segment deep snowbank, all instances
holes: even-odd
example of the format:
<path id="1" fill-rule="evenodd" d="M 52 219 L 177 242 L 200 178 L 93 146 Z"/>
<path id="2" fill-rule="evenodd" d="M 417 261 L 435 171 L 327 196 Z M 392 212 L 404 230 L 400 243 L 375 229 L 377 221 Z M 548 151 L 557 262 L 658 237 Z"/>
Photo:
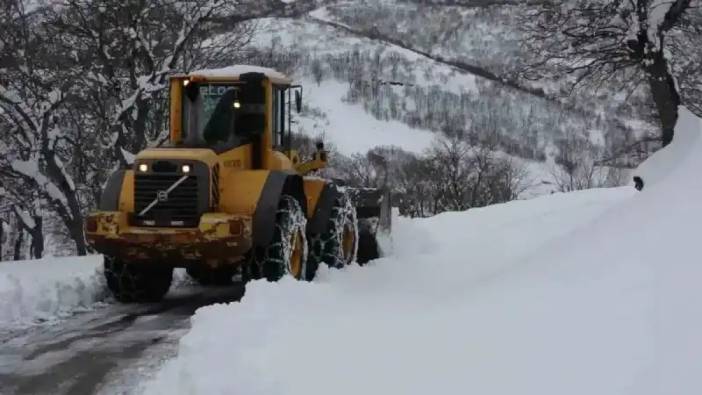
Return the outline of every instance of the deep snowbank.
<path id="1" fill-rule="evenodd" d="M 105 298 L 106 294 L 102 272 L 102 256 L 86 256 L 88 257 L 46 258 L 41 260 L 10 262 L 0 262 L 0 328 L 5 329 L 53 319 L 86 308 Z"/>
<path id="2" fill-rule="evenodd" d="M 472 385 L 471 363 L 481 364 L 486 356 L 475 355 L 472 350 L 488 340 L 495 346 L 499 341 L 499 335 L 486 339 L 469 337 L 478 320 L 494 320 L 509 314 L 497 312 L 494 317 L 489 309 L 472 310 L 481 288 L 519 262 L 517 258 L 599 215 L 612 204 L 634 194 L 629 188 L 607 191 L 590 191 L 511 203 L 464 213 L 448 213 L 424 220 L 401 219 L 394 225 L 395 256 L 376 261 L 367 268 L 354 267 L 344 271 L 323 271 L 314 284 L 298 283 L 288 279 L 276 284 L 257 282 L 248 285 L 244 302 L 240 304 L 218 305 L 200 309 L 193 318 L 193 330 L 181 340 L 179 356 L 167 364 L 146 393 L 220 393 L 274 394 L 369 393 L 426 393 L 431 390 L 453 393 L 485 388 Z M 496 350 L 493 359 L 508 358 L 507 350 Z M 490 376 L 497 379 L 498 371 Z"/>
<path id="3" fill-rule="evenodd" d="M 683 159 L 695 154 L 699 155 L 698 146 L 698 142 L 700 138 L 699 133 L 695 133 L 694 130 L 699 128 L 700 119 L 696 117 L 686 109 L 681 107 L 679 111 L 680 113 L 673 144 L 662 150 L 660 150 L 652 155 L 634 171 L 634 176 L 639 176 L 644 180 L 645 188 L 664 180 L 681 166 L 684 167 L 685 163 Z"/>
<path id="4" fill-rule="evenodd" d="M 244 302 L 201 308 L 194 317 L 192 331 L 181 340 L 178 357 L 166 363 L 156 379 L 147 386 L 147 393 L 286 394 L 377 394 L 475 393 L 486 394 L 702 394 L 702 305 L 698 303 L 702 273 L 699 254 L 702 184 L 702 149 L 700 123 L 683 110 L 689 128 L 678 131 L 679 140 L 694 145 L 686 158 L 677 158 L 677 169 L 641 193 L 625 188 L 556 195 L 461 213 L 449 213 L 425 220 L 401 220 L 394 233 L 396 256 L 376 261 L 367 268 L 354 267 L 340 272 L 323 270 L 318 281 L 309 285 L 286 279 L 278 284 L 250 283 Z"/>

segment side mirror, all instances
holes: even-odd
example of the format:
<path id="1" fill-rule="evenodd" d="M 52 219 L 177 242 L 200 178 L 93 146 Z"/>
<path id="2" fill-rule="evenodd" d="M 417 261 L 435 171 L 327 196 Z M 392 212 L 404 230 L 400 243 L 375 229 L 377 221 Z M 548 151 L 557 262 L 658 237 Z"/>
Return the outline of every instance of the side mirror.
<path id="1" fill-rule="evenodd" d="M 302 95 L 300 90 L 296 90 L 295 93 L 295 101 L 296 109 L 297 113 L 300 113 L 302 109 Z"/>

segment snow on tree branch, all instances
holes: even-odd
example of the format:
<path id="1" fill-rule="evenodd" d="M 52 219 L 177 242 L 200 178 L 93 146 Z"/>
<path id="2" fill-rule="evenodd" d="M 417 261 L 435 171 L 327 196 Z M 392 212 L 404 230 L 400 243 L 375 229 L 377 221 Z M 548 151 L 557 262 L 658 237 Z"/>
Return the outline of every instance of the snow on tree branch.
<path id="1" fill-rule="evenodd" d="M 670 65 L 678 60 L 670 58 L 672 46 L 682 41 L 674 36 L 689 36 L 691 43 L 702 41 L 702 34 L 689 30 L 679 29 L 687 24 L 687 17 L 694 12 L 699 13 L 700 0 L 577 0 L 565 2 L 548 1 L 531 7 L 521 21 L 522 28 L 527 35 L 524 45 L 533 58 L 528 61 L 524 76 L 535 78 L 564 78 L 569 80 L 574 88 L 585 83 L 598 88 L 606 84 L 616 84 L 627 90 L 636 89 L 641 82 L 647 82 L 661 122 L 661 140 L 665 145 L 671 141 L 677 116 L 677 107 L 681 102 L 679 88 L 676 82 L 675 68 Z M 691 45 L 685 56 L 699 56 L 698 45 Z"/>

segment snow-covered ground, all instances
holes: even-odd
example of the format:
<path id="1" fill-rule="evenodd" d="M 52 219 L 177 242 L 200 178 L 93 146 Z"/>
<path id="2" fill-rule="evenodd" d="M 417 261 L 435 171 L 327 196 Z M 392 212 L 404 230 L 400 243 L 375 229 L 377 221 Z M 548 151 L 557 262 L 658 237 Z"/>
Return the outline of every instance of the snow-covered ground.
<path id="1" fill-rule="evenodd" d="M 426 220 L 400 220 L 394 231 L 395 254 L 362 268 L 352 267 L 342 271 L 323 270 L 315 283 L 300 283 L 287 279 L 279 283 L 256 282 L 249 284 L 243 302 L 202 307 L 192 319 L 192 331 L 181 339 L 178 356 L 166 363 L 145 391 L 150 394 L 236 393 L 257 394 L 415 394 L 438 393 L 520 394 L 702 394 L 702 305 L 697 303 L 702 275 L 699 253 L 702 183 L 698 173 L 702 166 L 702 123 L 683 109 L 675 143 L 692 144 L 688 157 L 671 158 L 676 169 L 638 194 L 630 187 L 559 194 L 459 213 L 446 213 Z"/>
<path id="2" fill-rule="evenodd" d="M 60 258 L 48 257 L 41 260 L 9 262 L 0 262 L 0 329 L 8 329 L 52 320 L 69 315 L 77 311 L 90 308 L 96 303 L 103 300 L 107 295 L 102 274 L 102 256 L 97 256 Z"/>

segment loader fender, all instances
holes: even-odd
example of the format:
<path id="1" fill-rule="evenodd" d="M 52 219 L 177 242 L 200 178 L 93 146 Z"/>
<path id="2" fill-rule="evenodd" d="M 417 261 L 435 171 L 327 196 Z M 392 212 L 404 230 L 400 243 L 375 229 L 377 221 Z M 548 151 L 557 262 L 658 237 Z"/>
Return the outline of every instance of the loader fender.
<path id="1" fill-rule="evenodd" d="M 308 223 L 307 231 L 308 235 L 321 234 L 327 231 L 328 223 L 334 203 L 342 194 L 338 187 L 334 184 L 329 183 L 325 183 L 318 198 L 317 198 L 313 213 Z"/>
<path id="2" fill-rule="evenodd" d="M 112 174 L 107 181 L 101 195 L 99 203 L 99 210 L 104 211 L 118 211 L 120 200 L 120 196 L 123 182 L 126 170 L 122 169 L 112 172 Z"/>
<path id="3" fill-rule="evenodd" d="M 295 197 L 299 201 L 304 213 L 307 209 L 302 177 L 295 173 L 284 171 L 270 171 L 267 177 L 262 190 L 253 217 L 253 239 L 254 245 L 261 246 L 267 246 L 271 241 L 273 237 L 276 215 L 281 196 L 288 195 Z"/>

